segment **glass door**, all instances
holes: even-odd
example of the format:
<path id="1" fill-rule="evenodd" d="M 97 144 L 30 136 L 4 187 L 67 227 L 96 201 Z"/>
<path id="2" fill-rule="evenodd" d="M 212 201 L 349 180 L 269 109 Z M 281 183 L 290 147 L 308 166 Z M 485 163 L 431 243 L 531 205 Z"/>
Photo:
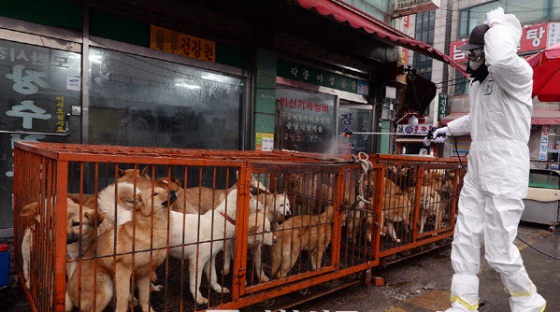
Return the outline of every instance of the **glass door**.
<path id="1" fill-rule="evenodd" d="M 356 154 L 360 152 L 371 154 L 374 152 L 373 147 L 374 142 L 373 125 L 373 105 L 361 104 L 341 99 L 338 114 L 338 120 L 339 152 L 346 152 L 349 148 L 344 147 L 351 145 L 351 153 Z M 344 135 L 345 131 L 347 133 L 352 133 L 349 135 Z"/>

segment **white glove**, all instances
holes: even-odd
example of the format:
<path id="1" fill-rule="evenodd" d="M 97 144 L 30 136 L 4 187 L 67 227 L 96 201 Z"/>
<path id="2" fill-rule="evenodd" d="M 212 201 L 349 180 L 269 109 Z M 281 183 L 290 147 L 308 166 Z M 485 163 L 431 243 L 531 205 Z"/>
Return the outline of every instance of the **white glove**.
<path id="1" fill-rule="evenodd" d="M 435 143 L 444 143 L 446 140 L 447 136 L 451 135 L 449 128 L 447 126 L 435 130 L 433 133 L 433 138 L 431 141 Z"/>
<path id="2" fill-rule="evenodd" d="M 505 15 L 502 7 L 497 7 L 499 8 L 490 11 L 486 13 L 487 17 L 486 24 L 491 27 L 493 23 L 498 23 L 503 24 Z"/>

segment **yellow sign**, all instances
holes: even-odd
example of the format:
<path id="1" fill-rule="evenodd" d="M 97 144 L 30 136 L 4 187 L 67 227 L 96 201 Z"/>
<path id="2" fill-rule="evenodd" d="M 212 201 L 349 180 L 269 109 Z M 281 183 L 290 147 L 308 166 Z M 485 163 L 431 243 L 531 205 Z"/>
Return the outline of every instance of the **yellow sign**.
<path id="1" fill-rule="evenodd" d="M 274 140 L 274 134 L 270 133 L 265 133 L 257 132 L 256 135 L 255 139 L 256 150 L 259 151 L 271 151 L 273 150 Z"/>
<path id="2" fill-rule="evenodd" d="M 156 50 L 168 52 L 206 61 L 215 62 L 216 52 L 216 46 L 215 42 L 184 34 L 168 29 L 152 25 L 150 27 L 150 48 Z"/>

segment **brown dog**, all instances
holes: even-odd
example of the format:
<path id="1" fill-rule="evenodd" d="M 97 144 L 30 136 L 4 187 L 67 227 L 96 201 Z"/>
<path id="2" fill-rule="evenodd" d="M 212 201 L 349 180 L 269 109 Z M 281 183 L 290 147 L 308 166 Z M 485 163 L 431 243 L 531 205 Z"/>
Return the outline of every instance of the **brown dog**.
<path id="1" fill-rule="evenodd" d="M 173 178 L 168 182 L 173 185 L 176 190 L 178 199 L 175 202 L 171 210 L 189 214 L 204 214 L 218 206 L 221 202 L 225 201 L 227 196 L 232 190 L 237 189 L 237 182 L 228 189 L 217 189 L 201 186 L 186 188 L 181 188 L 181 183 L 177 178 Z M 251 187 L 258 190 L 264 194 L 270 194 L 269 190 L 253 176 L 251 176 Z"/>
<path id="2" fill-rule="evenodd" d="M 174 192 L 158 187 L 141 190 L 126 182 L 118 182 L 117 187 L 109 186 L 107 192 L 100 192 L 98 202 L 99 208 L 106 213 L 106 218 L 112 218 L 115 225 L 114 231 L 106 231 L 97 238 L 97 244 L 93 245 L 86 253 L 80 269 L 76 270 L 68 282 L 68 294 L 73 305 L 77 306 L 83 311 L 92 311 L 94 304 L 96 311 L 102 311 L 108 304 L 116 290 L 116 311 L 124 312 L 128 310 L 128 304 L 131 300 L 130 295 L 130 282 L 133 274 L 139 290 L 139 302 L 143 311 L 153 311 L 149 303 L 150 282 L 154 277 L 154 271 L 164 260 L 166 256 L 168 216 L 168 207 L 176 198 Z M 133 210 L 126 213 L 126 207 L 121 207 L 122 203 L 114 207 L 115 197 L 116 196 L 125 203 L 132 205 Z M 115 284 L 113 285 L 112 275 L 115 274 Z M 115 214 L 114 209 L 121 210 Z M 119 193 L 114 193 L 115 188 Z"/>
<path id="3" fill-rule="evenodd" d="M 103 219 L 101 215 L 97 214 L 95 210 L 84 206 L 81 207 L 68 198 L 67 203 L 67 217 L 66 228 L 67 236 L 66 240 L 67 246 L 67 259 L 77 259 L 92 243 L 96 236 L 96 229 Z M 34 231 L 37 224 L 34 223 L 25 230 L 21 246 L 23 266 L 23 273 L 26 283 L 27 288 L 30 288 L 29 272 L 30 266 L 30 261 L 33 243 Z M 41 222 L 38 209 L 40 203 L 34 202 L 23 207 L 20 213 L 21 217 L 35 216 L 33 222 Z M 76 266 L 76 262 L 69 261 L 67 265 L 67 277 L 71 276 Z"/>
<path id="4" fill-rule="evenodd" d="M 313 270 L 321 267 L 324 253 L 331 241 L 332 231 L 332 222 L 334 211 L 334 206 L 327 206 L 324 212 L 319 215 L 299 215 L 291 218 L 282 223 L 275 233 L 278 239 L 277 244 L 273 245 L 272 250 L 272 278 L 279 278 L 285 277 L 294 265 L 301 251 L 308 250 L 311 258 L 311 266 Z"/>

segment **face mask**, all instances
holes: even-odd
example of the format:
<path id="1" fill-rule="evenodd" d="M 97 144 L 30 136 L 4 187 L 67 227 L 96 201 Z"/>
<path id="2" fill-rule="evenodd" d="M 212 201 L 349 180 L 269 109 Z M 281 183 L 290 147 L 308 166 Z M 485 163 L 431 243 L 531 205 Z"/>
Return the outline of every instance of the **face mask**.
<path id="1" fill-rule="evenodd" d="M 469 66 L 472 70 L 476 71 L 484 62 L 484 49 L 480 48 L 478 49 L 469 50 L 467 57 L 469 61 Z"/>
<path id="2" fill-rule="evenodd" d="M 483 63 L 484 65 L 484 61 L 485 60 L 481 59 L 476 61 L 469 60 L 469 66 L 472 70 L 476 71 Z"/>

